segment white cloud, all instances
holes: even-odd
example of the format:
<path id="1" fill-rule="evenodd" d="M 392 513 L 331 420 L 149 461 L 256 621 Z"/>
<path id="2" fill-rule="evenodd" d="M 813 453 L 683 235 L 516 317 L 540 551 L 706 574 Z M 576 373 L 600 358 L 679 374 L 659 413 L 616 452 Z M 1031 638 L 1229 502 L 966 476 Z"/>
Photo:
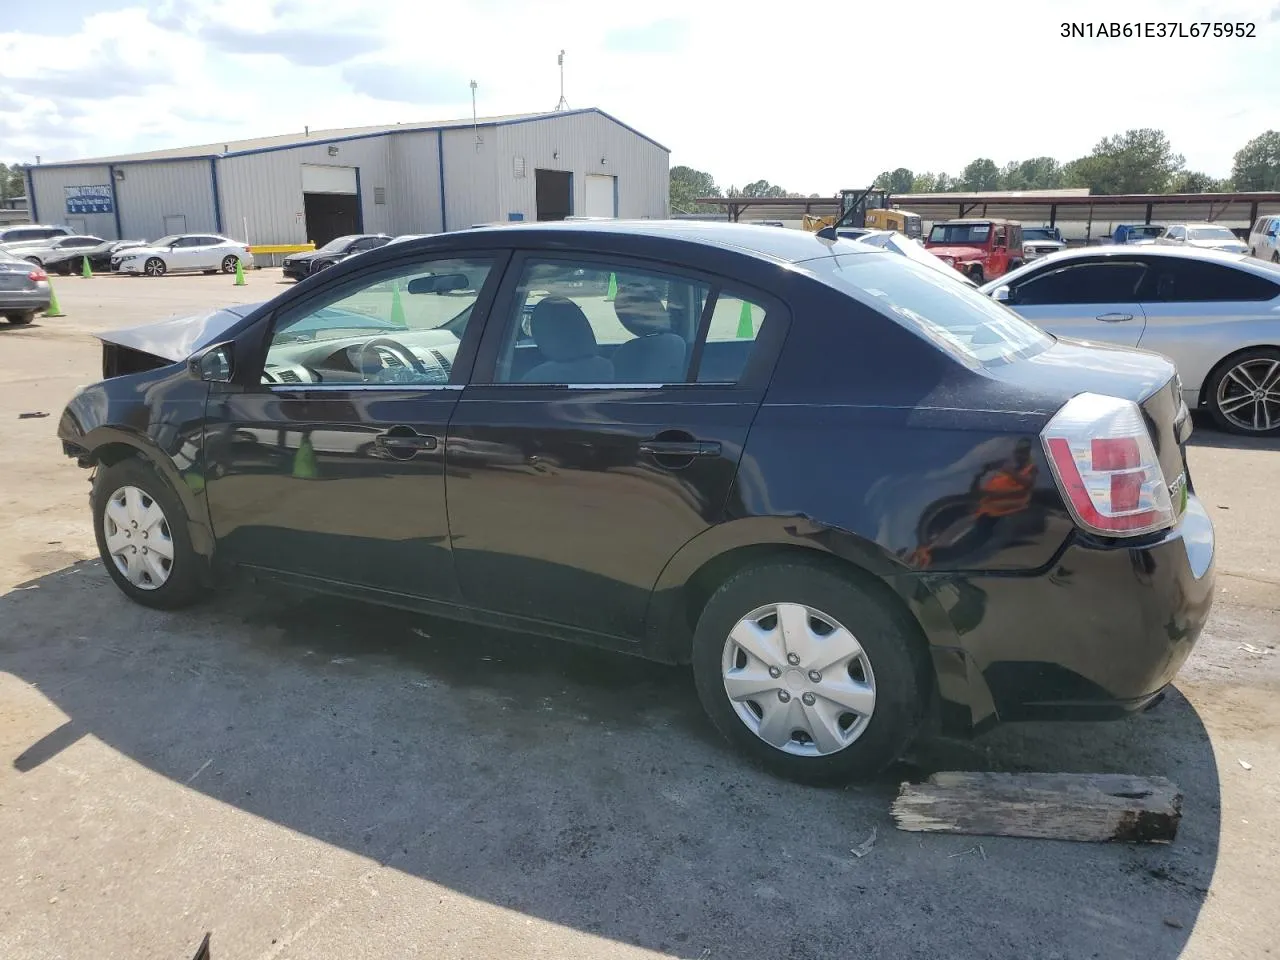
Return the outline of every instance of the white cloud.
<path id="1" fill-rule="evenodd" d="M 1271 125 L 1280 91 L 1280 24 L 1249 0 L 1156 0 L 1125 3 L 1122 22 L 1256 22 L 1256 39 L 1069 39 L 1059 36 L 1063 21 L 1119 21 L 1114 3 L 1092 0 L 966 5 L 950 2 L 803 2 L 760 8 L 719 0 L 653 0 L 623 8 L 580 0 L 560 0 L 549 18 L 544 8 L 511 0 L 480 0 L 426 8 L 417 0 L 387 0 L 353 10 L 345 0 L 266 0 L 229 22 L 223 9 L 192 0 L 170 0 L 149 14 L 140 7 L 93 14 L 70 37 L 0 34 L 0 96 L 15 105 L 0 124 L 1 160 L 56 159 L 233 139 L 298 129 L 469 116 L 471 79 L 475 79 L 481 115 L 551 109 L 560 95 L 556 53 L 566 49 L 566 95 L 572 107 L 599 106 L 672 148 L 672 160 L 710 171 L 722 185 L 764 178 L 793 190 L 829 194 L 842 187 L 864 185 L 882 169 L 900 166 L 953 173 L 981 155 L 999 162 L 1048 154 L 1064 161 L 1085 153 L 1103 136 L 1141 125 L 1163 128 L 1191 167 L 1219 176 L 1229 172 L 1233 152 Z"/>

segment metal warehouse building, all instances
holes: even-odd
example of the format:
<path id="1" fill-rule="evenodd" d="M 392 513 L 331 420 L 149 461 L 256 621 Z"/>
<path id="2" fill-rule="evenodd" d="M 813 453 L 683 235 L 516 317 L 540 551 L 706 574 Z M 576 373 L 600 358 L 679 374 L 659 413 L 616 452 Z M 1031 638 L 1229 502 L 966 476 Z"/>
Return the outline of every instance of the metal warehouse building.
<path id="1" fill-rule="evenodd" d="M 114 239 L 155 239 L 168 233 L 219 232 L 255 244 L 324 243 L 336 236 L 356 232 L 432 233 L 495 221 L 563 219 L 567 216 L 663 218 L 668 210 L 669 149 L 600 110 L 594 108 L 455 121 L 313 131 L 229 143 L 32 166 L 27 169 L 31 219 L 38 223 L 65 223 L 77 232 Z"/>

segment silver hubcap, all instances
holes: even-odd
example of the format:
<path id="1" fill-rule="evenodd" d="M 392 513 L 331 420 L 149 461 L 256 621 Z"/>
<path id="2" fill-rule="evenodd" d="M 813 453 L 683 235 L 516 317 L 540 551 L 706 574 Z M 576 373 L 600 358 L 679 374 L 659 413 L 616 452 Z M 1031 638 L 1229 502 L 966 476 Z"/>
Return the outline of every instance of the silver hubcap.
<path id="1" fill-rule="evenodd" d="M 147 272 L 153 275 L 159 274 L 162 270 L 162 266 L 158 261 L 153 261 L 146 264 L 146 268 Z"/>
<path id="2" fill-rule="evenodd" d="M 1219 382 L 1216 400 L 1218 408 L 1226 419 L 1241 429 L 1249 431 L 1266 431 L 1280 425 L 1280 360 L 1261 358 L 1242 363 L 1231 369 Z"/>
<path id="3" fill-rule="evenodd" d="M 172 570 L 174 546 L 167 520 L 159 504 L 144 491 L 134 486 L 124 486 L 111 494 L 103 515 L 103 530 L 109 556 L 121 573 L 136 587 L 146 590 L 158 589 L 167 581 Z"/>
<path id="4" fill-rule="evenodd" d="M 780 751 L 799 756 L 825 756 L 846 748 L 863 734 L 875 707 L 875 681 L 869 660 L 854 635 L 836 620 L 812 607 L 791 602 L 762 606 L 738 621 L 726 640 L 722 660 L 724 688 L 737 715 L 752 732 Z"/>

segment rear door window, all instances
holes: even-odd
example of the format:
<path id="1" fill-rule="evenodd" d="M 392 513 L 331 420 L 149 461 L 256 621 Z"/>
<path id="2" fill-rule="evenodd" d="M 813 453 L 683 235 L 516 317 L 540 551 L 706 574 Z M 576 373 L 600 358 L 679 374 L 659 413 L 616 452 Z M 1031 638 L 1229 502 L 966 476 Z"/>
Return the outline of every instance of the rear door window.
<path id="1" fill-rule="evenodd" d="M 1213 302 L 1268 301 L 1280 294 L 1280 286 L 1275 282 L 1248 272 L 1220 264 L 1191 259 L 1179 260 L 1162 265 L 1155 298 L 1163 302 Z"/>
<path id="2" fill-rule="evenodd" d="M 806 262 L 822 279 L 854 299 L 886 315 L 970 366 L 996 365 L 1041 352 L 1054 342 L 1052 337 L 1001 304 L 963 284 L 943 271 L 928 267 L 897 254 L 877 251 L 859 255 L 841 255 Z"/>
<path id="3" fill-rule="evenodd" d="M 1148 268 L 1140 262 L 1124 261 L 1102 261 L 1071 264 L 1041 273 L 1014 286 L 1011 291 L 1013 304 L 1026 305 L 1094 304 L 1136 301 Z"/>

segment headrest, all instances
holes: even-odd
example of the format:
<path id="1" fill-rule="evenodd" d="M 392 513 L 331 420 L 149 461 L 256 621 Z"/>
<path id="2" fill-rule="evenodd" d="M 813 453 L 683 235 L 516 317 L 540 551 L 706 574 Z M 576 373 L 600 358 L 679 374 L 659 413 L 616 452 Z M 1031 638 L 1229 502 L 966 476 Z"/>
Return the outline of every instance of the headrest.
<path id="1" fill-rule="evenodd" d="M 614 303 L 614 307 L 617 318 L 624 327 L 638 338 L 659 333 L 671 332 L 671 321 L 662 300 L 652 288 L 642 285 L 619 287 Z"/>
<path id="2" fill-rule="evenodd" d="M 597 346 L 595 337 L 587 317 L 576 303 L 564 297 L 548 296 L 534 306 L 530 320 L 530 332 L 540 351 L 550 361 L 567 362 L 595 355 Z"/>

